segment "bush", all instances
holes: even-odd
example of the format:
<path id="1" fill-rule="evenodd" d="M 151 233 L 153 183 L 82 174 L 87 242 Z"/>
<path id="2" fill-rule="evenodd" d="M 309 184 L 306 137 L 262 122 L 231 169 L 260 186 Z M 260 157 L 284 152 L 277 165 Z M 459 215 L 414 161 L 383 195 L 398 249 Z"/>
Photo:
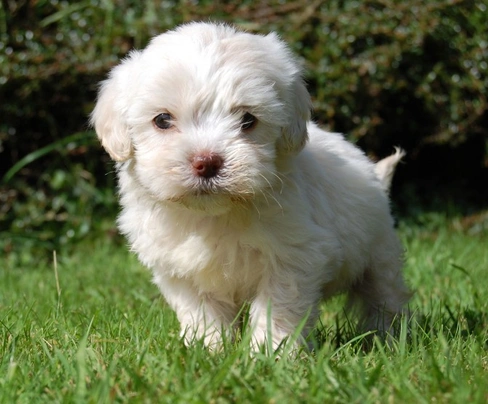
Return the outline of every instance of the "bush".
<path id="1" fill-rule="evenodd" d="M 481 184 L 488 182 L 488 106 L 486 92 L 488 85 L 488 27 L 486 23 L 487 5 L 480 1 L 388 1 L 329 1 L 322 4 L 295 37 L 301 52 L 308 61 L 310 86 L 314 95 L 317 118 L 335 130 L 347 133 L 364 149 L 375 156 L 383 156 L 389 153 L 393 145 L 400 145 L 408 151 L 407 168 L 400 171 L 397 178 L 394 196 L 403 209 L 412 212 L 411 206 L 438 204 L 449 198 L 458 204 L 486 205 L 488 194 L 486 187 Z"/>
<path id="2" fill-rule="evenodd" d="M 254 32 L 278 31 L 305 60 L 307 71 L 306 77 L 314 100 L 316 120 L 334 130 L 346 133 L 372 156 L 386 156 L 398 144 L 409 152 L 409 165 L 399 171 L 397 200 L 406 208 L 458 193 L 460 200 L 481 205 L 488 199 L 488 190 L 478 184 L 488 180 L 488 106 L 485 92 L 488 87 L 488 28 L 486 24 L 487 6 L 481 1 L 445 0 L 369 1 L 339 0 L 309 2 L 274 0 L 270 2 L 215 2 L 96 0 L 73 2 L 46 0 L 37 2 L 3 1 L 0 13 L 0 107 L 0 169 L 4 174 L 0 190 L 2 235 L 9 249 L 13 249 L 12 239 L 28 235 L 34 244 L 43 239 L 52 249 L 85 235 L 106 216 L 112 222 L 116 205 L 114 197 L 111 163 L 101 150 L 94 134 L 87 126 L 87 117 L 93 106 L 97 85 L 111 67 L 130 49 L 143 47 L 151 36 L 186 21 L 209 18 L 228 21 Z"/>

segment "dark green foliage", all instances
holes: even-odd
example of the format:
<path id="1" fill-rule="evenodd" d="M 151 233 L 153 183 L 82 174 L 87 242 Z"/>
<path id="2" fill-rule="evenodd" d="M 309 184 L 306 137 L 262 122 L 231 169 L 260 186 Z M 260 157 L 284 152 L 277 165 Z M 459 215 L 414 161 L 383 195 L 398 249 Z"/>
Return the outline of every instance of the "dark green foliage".
<path id="1" fill-rule="evenodd" d="M 408 151 L 407 165 L 400 168 L 393 195 L 402 212 L 416 213 L 411 206 L 432 205 L 447 198 L 471 206 L 486 206 L 488 173 L 488 104 L 486 96 L 488 85 L 488 10 L 485 2 L 472 0 L 443 0 L 323 1 L 217 2 L 93 0 L 76 1 L 3 1 L 0 13 L 0 175 L 0 230 L 5 248 L 12 248 L 12 241 L 18 237 L 42 240 L 52 247 L 83 235 L 104 217 L 111 223 L 115 214 L 114 186 L 112 164 L 100 148 L 95 135 L 87 126 L 87 117 L 93 107 L 98 83 L 112 66 L 132 48 L 143 48 L 150 37 L 185 21 L 211 19 L 232 22 L 252 32 L 278 31 L 306 63 L 306 78 L 314 100 L 316 120 L 334 130 L 346 133 L 372 156 L 385 156 L 398 144 Z"/>

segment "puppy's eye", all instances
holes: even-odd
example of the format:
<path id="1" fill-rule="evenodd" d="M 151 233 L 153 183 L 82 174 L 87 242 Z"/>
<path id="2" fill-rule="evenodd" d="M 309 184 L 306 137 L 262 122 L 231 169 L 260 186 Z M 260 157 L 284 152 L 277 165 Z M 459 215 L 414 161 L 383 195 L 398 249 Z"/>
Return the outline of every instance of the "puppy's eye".
<path id="1" fill-rule="evenodd" d="M 154 124 L 160 129 L 167 130 L 165 129 L 170 129 L 173 125 L 172 120 L 173 122 L 173 117 L 168 113 L 162 113 L 158 115 L 153 119 Z"/>
<path id="2" fill-rule="evenodd" d="M 253 115 L 247 112 L 243 115 L 243 116 L 240 123 L 241 129 L 244 131 L 249 131 L 255 127 L 257 123 L 257 118 Z"/>

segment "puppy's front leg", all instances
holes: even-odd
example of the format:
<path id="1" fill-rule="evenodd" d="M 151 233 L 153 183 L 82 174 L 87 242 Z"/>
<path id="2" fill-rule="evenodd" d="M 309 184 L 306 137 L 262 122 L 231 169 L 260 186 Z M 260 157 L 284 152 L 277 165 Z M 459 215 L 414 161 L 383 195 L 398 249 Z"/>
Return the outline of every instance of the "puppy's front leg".
<path id="1" fill-rule="evenodd" d="M 259 350 L 262 345 L 268 347 L 269 342 L 273 351 L 279 348 L 284 340 L 294 335 L 301 324 L 305 320 L 299 340 L 292 342 L 296 348 L 309 333 L 310 329 L 317 317 L 318 305 L 321 295 L 319 282 L 309 283 L 299 280 L 297 275 L 293 276 L 279 277 L 283 279 L 270 279 L 262 286 L 259 293 L 251 304 L 251 322 L 253 329 L 253 338 L 252 342 L 254 350 Z"/>
<path id="2" fill-rule="evenodd" d="M 154 277 L 154 281 L 161 291 L 166 300 L 176 313 L 181 327 L 180 334 L 184 339 L 185 345 L 190 346 L 196 341 L 202 339 L 206 347 L 212 350 L 218 349 L 222 343 L 222 333 L 226 333 L 230 338 L 232 333 L 231 324 L 235 316 L 233 307 L 230 307 L 214 299 L 211 295 L 199 292 L 188 280 L 178 278 L 162 276 L 157 274 Z"/>

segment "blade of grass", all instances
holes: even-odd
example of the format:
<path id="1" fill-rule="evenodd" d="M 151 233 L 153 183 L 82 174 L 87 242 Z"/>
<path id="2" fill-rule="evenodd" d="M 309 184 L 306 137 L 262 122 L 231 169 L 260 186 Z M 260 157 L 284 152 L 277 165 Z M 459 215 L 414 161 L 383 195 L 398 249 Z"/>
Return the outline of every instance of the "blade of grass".
<path id="1" fill-rule="evenodd" d="M 40 21 L 40 26 L 44 28 L 51 24 L 55 23 L 66 18 L 69 15 L 75 12 L 91 6 L 90 1 L 85 2 L 72 4 L 61 10 L 52 14 Z"/>
<path id="2" fill-rule="evenodd" d="M 14 177 L 22 168 L 55 150 L 72 142 L 76 142 L 87 138 L 91 138 L 93 136 L 90 136 L 91 132 L 79 132 L 72 135 L 62 139 L 54 142 L 26 155 L 9 169 L 3 177 L 1 182 L 6 183 Z"/>

